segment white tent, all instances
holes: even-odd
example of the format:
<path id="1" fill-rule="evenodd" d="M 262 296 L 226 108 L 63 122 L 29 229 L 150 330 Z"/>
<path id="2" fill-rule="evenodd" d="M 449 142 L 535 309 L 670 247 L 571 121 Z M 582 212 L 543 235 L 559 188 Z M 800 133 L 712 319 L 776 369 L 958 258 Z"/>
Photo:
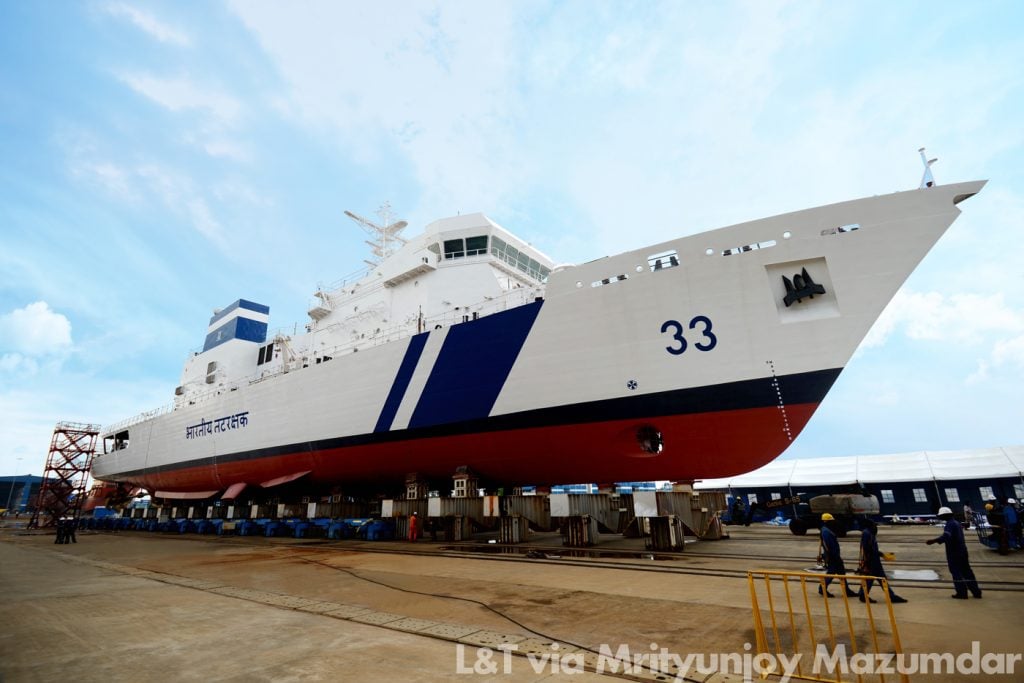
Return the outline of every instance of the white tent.
<path id="1" fill-rule="evenodd" d="M 868 456 L 858 456 L 857 478 L 860 483 L 911 482 L 932 479 L 932 470 L 928 454 L 922 451 L 908 453 Z"/>
<path id="2" fill-rule="evenodd" d="M 847 457 L 819 458 L 796 460 L 797 464 L 794 470 L 790 485 L 802 485 L 806 486 L 852 484 L 857 483 L 857 464 L 858 456 L 845 456 Z"/>
<path id="3" fill-rule="evenodd" d="M 695 488 L 706 489 L 748 488 L 763 487 L 780 485 L 785 486 L 792 478 L 793 469 L 799 461 L 792 459 L 788 460 L 775 460 L 760 468 L 747 473 L 726 478 L 702 480 L 696 483 Z"/>
<path id="4" fill-rule="evenodd" d="M 1010 446 L 1002 448 L 1003 451 L 1011 462 L 1017 469 L 1019 475 L 1024 475 L 1024 446 Z"/>
<path id="5" fill-rule="evenodd" d="M 999 478 L 1019 476 L 1020 470 L 1001 448 L 930 452 L 928 454 L 935 480 L 945 480 Z"/>
<path id="6" fill-rule="evenodd" d="M 1024 446 L 1011 446 L 1002 448 L 974 449 L 951 451 L 920 451 L 897 454 L 780 460 L 774 461 L 754 471 L 726 478 L 701 480 L 694 485 L 698 489 L 708 489 L 819 486 L 872 483 L 988 479 L 1024 476 Z"/>

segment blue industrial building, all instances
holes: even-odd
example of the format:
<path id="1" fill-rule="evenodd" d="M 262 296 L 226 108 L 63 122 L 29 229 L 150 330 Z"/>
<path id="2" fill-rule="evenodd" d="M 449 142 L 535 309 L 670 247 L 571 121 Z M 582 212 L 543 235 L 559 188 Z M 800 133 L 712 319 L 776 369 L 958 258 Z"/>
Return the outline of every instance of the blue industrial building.
<path id="1" fill-rule="evenodd" d="M 32 509 L 37 498 L 43 479 L 42 477 L 31 475 L 20 475 L 16 476 L 6 476 L 0 477 L 0 509 L 6 509 L 15 512 L 24 512 Z"/>
<path id="2" fill-rule="evenodd" d="M 960 514 L 964 504 L 970 504 L 974 510 L 981 511 L 986 500 L 993 496 L 1000 500 L 1010 497 L 1024 500 L 1024 445 L 1011 447 L 949 451 L 920 451 L 900 454 L 801 459 L 780 459 L 754 471 L 728 478 L 697 481 L 695 489 L 726 491 L 730 496 L 741 496 L 748 506 L 798 495 L 805 502 L 814 496 L 865 490 L 878 498 L 882 516 L 898 516 L 932 515 L 942 506 L 948 506 Z M 792 517 L 792 506 L 782 508 L 783 516 Z"/>

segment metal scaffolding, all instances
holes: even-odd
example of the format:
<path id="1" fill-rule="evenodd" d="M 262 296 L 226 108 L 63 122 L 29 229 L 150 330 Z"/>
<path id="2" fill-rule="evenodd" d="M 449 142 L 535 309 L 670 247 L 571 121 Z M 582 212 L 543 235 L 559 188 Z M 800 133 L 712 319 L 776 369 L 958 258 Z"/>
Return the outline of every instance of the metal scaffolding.
<path id="1" fill-rule="evenodd" d="M 57 520 L 67 516 L 78 520 L 84 500 L 86 484 L 101 425 L 66 422 L 58 422 L 54 429 L 51 444 L 35 510 L 29 524 L 29 528 L 54 527 Z"/>

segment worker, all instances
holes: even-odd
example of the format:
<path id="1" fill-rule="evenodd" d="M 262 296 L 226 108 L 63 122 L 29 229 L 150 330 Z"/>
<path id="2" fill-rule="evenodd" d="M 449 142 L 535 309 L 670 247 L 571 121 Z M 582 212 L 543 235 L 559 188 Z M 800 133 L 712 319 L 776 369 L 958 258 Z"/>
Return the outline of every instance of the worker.
<path id="1" fill-rule="evenodd" d="M 965 528 L 970 528 L 973 523 L 973 510 L 971 506 L 969 501 L 964 503 L 963 510 Z"/>
<path id="2" fill-rule="evenodd" d="M 56 522 L 56 533 L 55 544 L 65 544 L 65 518 L 61 516 Z"/>
<path id="3" fill-rule="evenodd" d="M 969 564 L 968 552 L 961 524 L 955 520 L 952 511 L 949 507 L 941 507 L 938 512 L 938 517 L 946 522 L 942 536 L 925 541 L 929 545 L 940 543 L 945 545 L 947 563 L 954 582 L 955 593 L 951 597 L 955 599 L 967 599 L 968 589 L 974 597 L 980 599 L 982 595 L 982 591 Z"/>
<path id="4" fill-rule="evenodd" d="M 1009 552 L 1009 538 L 1003 504 L 1002 506 L 995 497 L 991 496 L 985 506 L 986 511 L 991 530 L 991 538 L 997 548 L 1000 555 L 1007 555 Z"/>
<path id="5" fill-rule="evenodd" d="M 409 519 L 408 539 L 411 543 L 417 541 L 420 535 L 420 521 L 417 515 L 417 512 L 413 512 Z"/>
<path id="6" fill-rule="evenodd" d="M 66 519 L 65 536 L 65 543 L 77 543 L 76 534 L 77 519 L 70 517 Z"/>
<path id="7" fill-rule="evenodd" d="M 745 518 L 745 507 L 741 497 L 735 497 L 732 510 L 731 521 L 733 525 L 740 525 L 744 524 Z"/>
<path id="8" fill-rule="evenodd" d="M 829 597 L 835 597 L 828 590 L 829 585 L 835 579 L 834 575 L 845 575 L 846 571 L 841 555 L 840 547 L 835 530 L 838 523 L 831 513 L 823 513 L 821 517 L 822 524 L 820 549 L 819 556 L 826 568 L 827 575 L 824 581 L 824 589 L 819 585 L 818 592 Z M 842 584 L 848 597 L 859 597 L 859 594 L 851 589 L 844 579 L 840 578 Z"/>
<path id="9" fill-rule="evenodd" d="M 858 574 L 886 579 L 886 573 L 882 564 L 877 541 L 877 526 L 871 519 L 866 519 L 861 522 L 862 531 L 860 549 L 860 563 L 858 569 Z M 858 597 L 861 602 L 876 602 L 868 596 L 874 580 L 869 578 L 862 587 Z M 907 603 L 906 599 L 895 594 L 890 583 L 888 586 L 888 590 L 891 603 Z"/>
<path id="10" fill-rule="evenodd" d="M 1007 537 L 1007 544 L 1008 548 L 1020 548 L 1020 519 L 1016 507 L 1016 500 L 1013 498 L 1008 498 L 1003 508 L 1003 514 Z"/>

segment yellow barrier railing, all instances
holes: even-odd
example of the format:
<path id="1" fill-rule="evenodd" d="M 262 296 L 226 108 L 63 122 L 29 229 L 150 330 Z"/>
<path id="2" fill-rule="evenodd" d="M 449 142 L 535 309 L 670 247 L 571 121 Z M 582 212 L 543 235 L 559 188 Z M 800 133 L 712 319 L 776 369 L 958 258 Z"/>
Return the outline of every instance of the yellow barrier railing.
<path id="1" fill-rule="evenodd" d="M 858 575 L 832 575 L 810 572 L 755 570 L 747 572 L 752 605 L 757 653 L 761 662 L 779 662 L 781 656 L 795 663 L 795 678 L 836 683 L 871 680 L 885 683 L 883 673 L 873 673 L 872 663 L 878 656 L 899 658 L 902 652 L 893 606 L 890 599 L 888 582 L 883 578 Z M 878 605 L 847 595 L 847 590 L 866 589 L 868 580 L 880 587 L 871 593 L 878 598 Z M 761 678 L 780 673 L 770 665 L 759 670 Z M 837 591 L 831 600 L 818 593 L 828 593 L 828 580 Z M 905 683 L 910 679 L 901 673 L 898 678 Z M 875 611 L 885 611 L 876 618 Z"/>

